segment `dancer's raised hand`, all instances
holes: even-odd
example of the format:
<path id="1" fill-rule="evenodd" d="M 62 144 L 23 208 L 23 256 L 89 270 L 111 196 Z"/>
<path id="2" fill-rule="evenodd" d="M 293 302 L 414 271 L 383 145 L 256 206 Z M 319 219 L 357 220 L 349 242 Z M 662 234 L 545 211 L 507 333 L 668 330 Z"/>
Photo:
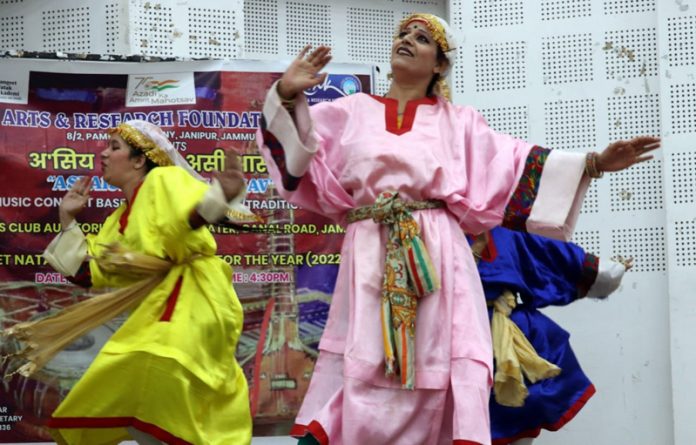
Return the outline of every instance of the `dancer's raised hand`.
<path id="1" fill-rule="evenodd" d="M 229 201 L 233 199 L 242 191 L 245 186 L 243 170 L 239 157 L 233 149 L 225 149 L 225 164 L 223 170 L 214 174 L 220 183 L 226 198 Z"/>
<path id="2" fill-rule="evenodd" d="M 635 164 L 649 160 L 653 158 L 650 152 L 660 147 L 660 138 L 647 136 L 642 136 L 627 140 L 623 140 L 612 143 L 601 153 L 597 156 L 597 168 L 602 172 L 610 172 L 623 170 Z"/>
<path id="3" fill-rule="evenodd" d="M 320 71 L 328 64 L 332 57 L 330 54 L 331 48 L 323 45 L 318 47 L 310 52 L 311 45 L 307 45 L 303 49 L 293 61 L 284 73 L 277 87 L 279 95 L 284 99 L 292 99 L 299 93 L 305 90 L 321 83 L 325 80 L 327 73 L 319 74 Z"/>
<path id="4" fill-rule="evenodd" d="M 87 204 L 89 200 L 89 194 L 91 186 L 91 177 L 88 176 L 84 176 L 77 180 L 63 198 L 59 207 L 59 214 L 60 222 L 64 230 L 75 218 L 75 216 L 81 212 Z"/>

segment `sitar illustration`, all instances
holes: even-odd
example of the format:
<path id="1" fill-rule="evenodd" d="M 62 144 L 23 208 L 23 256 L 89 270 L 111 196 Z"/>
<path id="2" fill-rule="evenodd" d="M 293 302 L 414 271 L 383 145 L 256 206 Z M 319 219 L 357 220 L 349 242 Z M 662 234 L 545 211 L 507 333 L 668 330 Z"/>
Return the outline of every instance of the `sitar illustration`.
<path id="1" fill-rule="evenodd" d="M 255 356 L 254 370 L 251 385 L 251 402 L 252 414 L 255 419 L 276 419 L 293 417 L 297 412 L 308 386 L 314 366 L 315 353 L 301 341 L 299 333 L 299 307 L 296 299 L 295 268 L 284 266 L 284 270 L 291 279 L 284 282 L 273 282 L 265 286 L 270 296 L 266 304 Z M 274 254 L 295 254 L 293 234 L 281 234 L 269 237 L 270 252 Z M 294 210 L 281 211 L 273 222 L 282 225 L 293 224 Z"/>
<path id="2" fill-rule="evenodd" d="M 257 212 L 265 219 L 265 227 L 275 227 L 281 229 L 244 235 L 254 246 L 254 253 L 268 256 L 270 265 L 237 267 L 236 271 L 251 277 L 258 273 L 278 277 L 264 283 L 234 283 L 244 309 L 245 315 L 244 328 L 237 351 L 237 358 L 244 369 L 250 384 L 250 400 L 255 425 L 268 425 L 276 433 L 288 433 L 277 427 L 284 421 L 293 419 L 298 411 L 309 384 L 318 352 L 316 348 L 325 324 L 331 295 L 323 291 L 297 287 L 297 270 L 294 265 L 276 264 L 269 260 L 273 256 L 294 256 L 297 252 L 295 234 L 282 229 L 295 225 L 296 212 L 301 215 L 303 210 L 295 210 L 289 206 L 281 206 L 274 210 Z M 246 141 L 236 146 L 236 151 L 244 156 L 259 156 L 258 149 L 254 141 Z M 272 184 L 258 198 L 269 201 L 282 200 Z M 247 109 L 254 111 L 260 110 L 262 103 L 253 101 Z M 246 251 L 251 244 L 244 242 Z M 302 248 L 312 248 L 303 244 Z"/>

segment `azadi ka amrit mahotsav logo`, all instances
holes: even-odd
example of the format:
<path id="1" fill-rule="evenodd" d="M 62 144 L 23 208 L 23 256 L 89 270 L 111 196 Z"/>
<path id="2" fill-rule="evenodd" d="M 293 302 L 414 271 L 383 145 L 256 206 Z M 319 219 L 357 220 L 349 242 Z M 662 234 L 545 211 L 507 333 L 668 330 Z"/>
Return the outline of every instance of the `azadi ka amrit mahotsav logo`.
<path id="1" fill-rule="evenodd" d="M 143 106 L 152 105 L 156 106 L 186 104 L 196 104 L 195 87 L 193 73 L 168 73 L 166 74 L 138 75 L 130 75 L 127 88 L 127 106 Z"/>

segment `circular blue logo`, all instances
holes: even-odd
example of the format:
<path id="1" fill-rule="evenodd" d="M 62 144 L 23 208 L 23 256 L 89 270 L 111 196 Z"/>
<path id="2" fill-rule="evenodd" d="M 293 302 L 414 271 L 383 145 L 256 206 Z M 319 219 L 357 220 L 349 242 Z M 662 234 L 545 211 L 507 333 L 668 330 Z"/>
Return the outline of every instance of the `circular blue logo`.
<path id="1" fill-rule="evenodd" d="M 346 77 L 348 78 L 343 79 L 341 83 L 340 87 L 344 94 L 349 95 L 353 94 L 359 91 L 360 89 L 359 85 L 356 79 L 350 77 Z"/>

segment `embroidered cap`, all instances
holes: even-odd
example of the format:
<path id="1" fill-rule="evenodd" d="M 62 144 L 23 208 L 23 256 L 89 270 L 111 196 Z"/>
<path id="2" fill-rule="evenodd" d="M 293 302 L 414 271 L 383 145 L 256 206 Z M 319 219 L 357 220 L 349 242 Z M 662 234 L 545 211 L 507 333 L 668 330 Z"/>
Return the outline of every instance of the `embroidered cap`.
<path id="1" fill-rule="evenodd" d="M 449 64 L 448 69 L 442 75 L 446 76 L 456 60 L 456 56 L 458 45 L 455 37 L 448 23 L 443 19 L 435 15 L 427 13 L 415 13 L 410 15 L 401 21 L 397 30 L 397 35 L 404 28 L 413 22 L 421 22 L 425 25 L 435 41 L 448 60 Z"/>
<path id="2" fill-rule="evenodd" d="M 434 87 L 433 93 L 449 100 L 451 100 L 451 94 L 450 89 L 445 79 L 448 75 L 456 59 L 456 55 L 458 46 L 456 39 L 451 29 L 445 20 L 432 14 L 426 13 L 415 13 L 410 15 L 401 21 L 397 30 L 397 36 L 405 27 L 414 22 L 419 22 L 424 24 L 432 36 L 434 40 L 449 62 L 448 65 L 439 77 Z"/>
<path id="3" fill-rule="evenodd" d="M 163 131 L 159 126 L 143 120 L 130 120 L 120 124 L 116 127 L 108 130 L 109 134 L 118 134 L 131 146 L 136 149 L 141 151 L 146 157 L 159 166 L 169 166 L 176 165 L 183 168 L 194 177 L 199 180 L 204 181 L 204 178 L 193 169 L 169 140 Z"/>

